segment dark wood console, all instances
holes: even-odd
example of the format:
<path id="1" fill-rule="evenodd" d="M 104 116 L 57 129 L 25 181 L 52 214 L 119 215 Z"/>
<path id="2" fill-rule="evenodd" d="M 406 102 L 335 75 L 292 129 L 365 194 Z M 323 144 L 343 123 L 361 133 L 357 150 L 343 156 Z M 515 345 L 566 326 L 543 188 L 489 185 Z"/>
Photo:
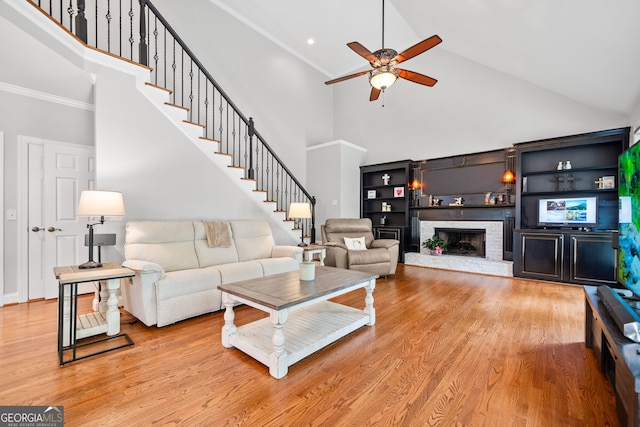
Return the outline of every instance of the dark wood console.
<path id="1" fill-rule="evenodd" d="M 604 372 L 612 386 L 616 397 L 616 410 L 621 426 L 638 426 L 640 405 L 638 392 L 640 392 L 640 345 L 624 337 L 611 316 L 597 295 L 597 287 L 591 286 L 585 286 L 585 346 L 592 349 L 596 357 L 600 370 Z"/>
<path id="2" fill-rule="evenodd" d="M 617 251 L 613 246 L 611 232 L 590 232 L 532 229 L 534 230 L 518 230 L 514 232 L 514 263 L 514 274 L 520 277 L 589 285 L 617 285 Z"/>

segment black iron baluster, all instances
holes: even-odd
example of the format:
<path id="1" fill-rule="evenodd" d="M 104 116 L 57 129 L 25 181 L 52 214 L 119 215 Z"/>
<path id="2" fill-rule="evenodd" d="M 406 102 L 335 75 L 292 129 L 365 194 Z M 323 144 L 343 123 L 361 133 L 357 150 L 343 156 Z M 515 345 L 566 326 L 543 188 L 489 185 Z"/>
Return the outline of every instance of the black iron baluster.
<path id="1" fill-rule="evenodd" d="M 193 79 L 194 75 L 193 72 L 193 62 L 191 59 L 190 63 L 190 67 L 189 76 L 190 80 L 189 99 L 189 117 L 191 122 L 194 122 L 193 117 Z"/>
<path id="2" fill-rule="evenodd" d="M 95 26 L 95 38 L 94 43 L 96 48 L 99 48 L 98 41 L 99 41 L 98 34 L 99 27 L 98 22 L 98 15 L 99 17 L 98 10 L 98 1 L 96 1 L 95 4 L 95 12 L 94 16 Z"/>
<path id="3" fill-rule="evenodd" d="M 173 81 L 172 86 L 172 103 L 175 104 L 176 102 L 176 70 L 177 66 L 176 61 L 176 41 L 174 38 L 173 44 L 173 48 L 172 69 L 172 77 Z"/>
<path id="4" fill-rule="evenodd" d="M 118 38 L 119 52 L 119 56 L 123 57 L 122 48 L 122 35 L 123 31 L 122 22 L 122 0 L 119 1 L 118 23 L 119 30 L 118 34 L 119 34 Z M 129 58 L 132 59 L 133 61 L 133 58 Z"/>
<path id="5" fill-rule="evenodd" d="M 110 9 L 110 5 L 111 1 L 109 0 L 107 2 L 107 13 L 105 17 L 107 21 L 107 51 L 111 53 L 111 20 L 112 18 Z"/>
<path id="6" fill-rule="evenodd" d="M 164 36 L 163 47 L 164 51 L 163 56 L 163 87 L 167 88 L 167 31 L 166 27 L 163 27 L 164 31 L 163 32 Z"/>
<path id="7" fill-rule="evenodd" d="M 220 99 L 219 110 L 219 139 L 221 142 L 221 146 L 222 148 L 223 134 L 223 125 L 222 127 L 223 120 L 222 122 L 223 116 L 223 109 L 222 105 L 223 99 L 221 95 Z M 224 152 L 229 153 L 228 140 Z"/>
<path id="8" fill-rule="evenodd" d="M 208 81 L 209 80 L 205 79 L 205 95 L 204 106 L 205 110 L 204 114 L 205 136 L 204 134 L 205 138 L 209 138 L 209 128 L 208 123 L 209 119 L 208 115 L 209 109 L 209 96 Z"/>
<path id="9" fill-rule="evenodd" d="M 253 168 L 253 139 L 255 134 L 254 121 L 252 117 L 250 117 L 249 120 L 249 163 L 247 169 L 248 178 L 253 179 L 255 178 L 255 171 Z"/>
<path id="10" fill-rule="evenodd" d="M 157 17 L 155 17 L 154 20 L 154 28 L 153 32 L 154 38 L 154 57 L 153 55 L 154 63 L 154 84 L 158 86 L 158 62 L 159 58 L 158 53 L 158 38 L 157 21 Z"/>
<path id="11" fill-rule="evenodd" d="M 140 34 L 139 57 L 140 64 L 147 66 L 148 64 L 146 37 L 145 7 L 146 1 L 142 0 L 139 0 L 140 8 L 140 26 L 139 30 Z M 131 23 L 133 23 L 133 11 L 130 9 L 130 15 Z M 133 24 L 131 26 L 131 31 L 133 31 Z M 131 40 L 134 38 L 131 36 Z"/>

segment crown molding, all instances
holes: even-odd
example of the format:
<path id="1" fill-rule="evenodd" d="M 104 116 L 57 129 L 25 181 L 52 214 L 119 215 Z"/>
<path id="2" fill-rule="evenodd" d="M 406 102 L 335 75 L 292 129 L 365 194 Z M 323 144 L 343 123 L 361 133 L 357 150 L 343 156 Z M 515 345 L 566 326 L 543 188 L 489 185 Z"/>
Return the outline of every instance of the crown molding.
<path id="1" fill-rule="evenodd" d="M 325 148 L 331 146 L 337 145 L 341 145 L 357 150 L 364 152 L 367 152 L 367 149 L 347 141 L 340 140 L 333 141 L 322 143 L 307 147 L 306 150 L 309 151 Z"/>
<path id="2" fill-rule="evenodd" d="M 95 109 L 94 105 L 87 103 L 51 94 L 15 85 L 3 82 L 0 82 L 0 91 L 8 92 L 41 100 L 46 102 L 50 102 L 67 106 L 73 108 L 81 109 L 89 111 L 94 111 Z"/>

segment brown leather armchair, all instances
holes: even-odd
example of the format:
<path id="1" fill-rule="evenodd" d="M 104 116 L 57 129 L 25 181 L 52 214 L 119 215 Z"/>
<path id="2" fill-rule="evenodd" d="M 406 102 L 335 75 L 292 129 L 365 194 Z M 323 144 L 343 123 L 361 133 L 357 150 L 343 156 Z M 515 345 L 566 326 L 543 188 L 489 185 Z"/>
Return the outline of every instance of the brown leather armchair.
<path id="1" fill-rule="evenodd" d="M 382 276 L 386 276 L 395 273 L 400 249 L 398 240 L 390 239 L 374 239 L 371 220 L 367 218 L 358 219 L 347 218 L 343 219 L 327 219 L 321 227 L 322 244 L 327 248 L 326 252 L 325 265 L 368 272 Z M 354 250 L 348 249 L 344 237 L 351 238 L 365 237 L 366 250 Z"/>

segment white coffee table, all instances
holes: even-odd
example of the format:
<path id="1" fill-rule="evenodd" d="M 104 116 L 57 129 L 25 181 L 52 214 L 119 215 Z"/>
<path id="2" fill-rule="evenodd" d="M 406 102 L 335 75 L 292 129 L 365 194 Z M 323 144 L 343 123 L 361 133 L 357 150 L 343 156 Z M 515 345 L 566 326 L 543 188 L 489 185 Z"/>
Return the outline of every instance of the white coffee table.
<path id="1" fill-rule="evenodd" d="M 222 345 L 228 348 L 235 347 L 267 366 L 271 375 L 279 380 L 287 374 L 289 366 L 363 326 L 375 324 L 375 310 L 373 306 L 373 292 L 377 275 L 357 271 L 321 266 L 316 268 L 315 281 L 301 281 L 298 271 L 268 276 L 263 278 L 219 286 L 226 309 L 224 316 L 225 323 L 222 329 Z M 239 327 L 234 324 L 235 315 L 233 309 L 237 303 L 243 303 L 268 313 L 269 317 Z M 366 290 L 364 310 L 327 301 L 332 298 L 361 288 Z"/>

